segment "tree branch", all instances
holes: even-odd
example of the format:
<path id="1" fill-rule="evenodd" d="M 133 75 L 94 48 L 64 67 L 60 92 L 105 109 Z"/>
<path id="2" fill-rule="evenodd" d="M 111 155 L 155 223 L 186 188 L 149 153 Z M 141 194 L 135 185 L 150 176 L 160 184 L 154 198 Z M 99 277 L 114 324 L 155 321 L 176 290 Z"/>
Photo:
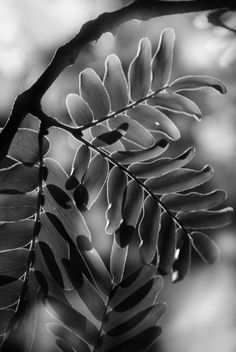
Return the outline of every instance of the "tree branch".
<path id="1" fill-rule="evenodd" d="M 140 0 L 133 2 L 129 5 L 116 11 L 102 14 L 96 19 L 89 21 L 83 25 L 79 33 L 70 41 L 58 49 L 49 65 L 43 73 L 33 85 L 27 90 L 18 96 L 13 106 L 12 111 L 0 135 L 0 161 L 7 155 L 11 142 L 25 116 L 29 113 L 36 116 L 38 115 L 34 112 L 41 110 L 41 100 L 43 96 L 59 75 L 63 72 L 65 68 L 73 64 L 76 60 L 81 51 L 89 42 L 98 40 L 101 35 L 106 32 L 110 32 L 114 33 L 117 27 L 121 24 L 130 20 L 135 19 L 145 21 L 155 17 L 175 14 L 179 14 L 224 8 L 229 9 L 236 9 L 236 4 L 234 0 L 226 0 L 204 1 L 206 0 L 174 1 Z"/>

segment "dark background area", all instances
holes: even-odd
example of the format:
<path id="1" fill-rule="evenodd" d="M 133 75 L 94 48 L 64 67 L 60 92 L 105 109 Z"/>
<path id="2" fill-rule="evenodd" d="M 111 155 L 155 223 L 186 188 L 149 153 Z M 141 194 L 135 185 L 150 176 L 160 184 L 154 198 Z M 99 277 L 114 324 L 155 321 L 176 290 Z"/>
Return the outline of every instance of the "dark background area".
<path id="1" fill-rule="evenodd" d="M 192 166 L 200 168 L 209 163 L 215 170 L 215 175 L 204 190 L 209 191 L 215 188 L 223 188 L 229 193 L 226 205 L 236 206 L 236 162 L 236 35 L 222 28 L 215 28 L 207 24 L 204 14 L 196 16 L 192 15 L 171 16 L 151 20 L 145 23 L 133 21 L 121 26 L 115 38 L 109 33 L 103 35 L 98 41 L 87 46 L 80 55 L 75 65 L 67 69 L 56 81 L 44 97 L 43 104 L 45 111 L 64 122 L 70 123 L 65 103 L 66 95 L 71 92 L 78 93 L 78 76 L 80 71 L 87 67 L 92 67 L 102 76 L 104 72 L 104 59 L 111 53 L 115 53 L 120 57 L 125 71 L 136 52 L 139 39 L 146 36 L 152 41 L 154 51 L 157 46 L 160 33 L 166 27 L 175 28 L 176 40 L 172 79 L 189 74 L 203 74 L 215 76 L 226 84 L 228 91 L 227 95 L 222 96 L 211 90 L 207 89 L 188 94 L 200 107 L 203 113 L 203 118 L 200 124 L 190 117 L 181 117 L 175 120 L 182 133 L 181 140 L 173 143 L 167 154 L 176 156 L 191 145 L 196 146 L 197 154 Z M 169 352 L 236 352 L 236 304 L 235 300 L 236 284 L 235 274 L 236 258 L 235 223 L 225 228 L 210 233 L 222 250 L 222 258 L 214 267 L 208 267 L 194 254 L 190 276 L 185 281 L 174 285 L 167 279 L 160 298 L 168 303 L 168 311 L 162 320 L 163 332 L 158 344 L 152 351 Z M 120 7 L 126 1 L 110 0 L 0 0 L 0 122 L 2 126 L 6 120 L 16 95 L 30 86 L 45 68 L 52 56 L 55 49 L 73 36 L 86 21 L 105 11 L 110 11 Z M 63 132 L 54 129 L 50 134 L 52 144 L 50 155 L 60 161 L 68 172 L 78 144 L 73 138 Z M 105 222 L 104 213 L 104 192 L 93 207 L 88 220 L 95 243 L 103 255 L 107 256 L 110 246 L 104 231 Z M 42 312 L 35 351 L 52 351 L 53 337 L 46 333 L 43 323 L 49 319 L 48 313 Z M 34 117 L 28 116 L 22 126 L 36 128 L 38 124 Z M 236 23 L 235 18 L 230 16 L 231 25 Z"/>

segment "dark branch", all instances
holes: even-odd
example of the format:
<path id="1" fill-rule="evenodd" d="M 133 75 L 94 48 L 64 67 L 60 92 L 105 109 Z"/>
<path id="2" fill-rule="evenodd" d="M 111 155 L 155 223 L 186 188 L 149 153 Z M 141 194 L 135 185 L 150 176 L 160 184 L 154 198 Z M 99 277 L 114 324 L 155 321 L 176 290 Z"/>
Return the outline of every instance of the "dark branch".
<path id="1" fill-rule="evenodd" d="M 229 9 L 236 9 L 236 4 L 234 0 L 223 0 L 207 1 L 203 0 L 187 1 L 168 1 L 146 0 L 138 0 L 123 8 L 110 13 L 104 13 L 97 18 L 84 24 L 80 31 L 72 40 L 61 47 L 57 50 L 50 64 L 36 82 L 26 91 L 17 97 L 10 115 L 7 122 L 0 135 L 0 161 L 7 155 L 11 142 L 25 116 L 29 113 L 36 116 L 35 111 L 41 110 L 41 100 L 43 96 L 59 75 L 63 72 L 65 68 L 73 64 L 82 50 L 89 42 L 98 40 L 101 35 L 106 32 L 114 32 L 119 25 L 130 20 L 135 19 L 145 21 L 152 18 L 166 15 L 179 14 L 224 8 Z"/>

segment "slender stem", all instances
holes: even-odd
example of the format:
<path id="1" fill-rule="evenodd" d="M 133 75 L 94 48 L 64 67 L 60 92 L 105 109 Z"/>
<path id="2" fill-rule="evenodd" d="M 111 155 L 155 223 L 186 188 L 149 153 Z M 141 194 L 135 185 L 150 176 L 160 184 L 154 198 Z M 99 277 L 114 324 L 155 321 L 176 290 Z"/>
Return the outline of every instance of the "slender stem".
<path id="1" fill-rule="evenodd" d="M 153 97 L 157 94 L 164 90 L 169 88 L 169 86 L 167 85 L 155 91 L 150 93 L 146 96 L 136 101 L 129 104 L 123 108 L 106 116 L 92 122 L 83 126 L 80 128 L 78 129 L 81 131 L 85 130 L 89 128 L 97 125 L 109 119 L 113 118 L 119 114 L 124 112 L 128 110 L 133 108 L 139 104 Z"/>
<path id="2" fill-rule="evenodd" d="M 93 352 L 95 352 L 100 346 L 100 339 L 102 334 L 103 328 L 107 320 L 107 316 L 109 312 L 110 304 L 112 297 L 113 290 L 114 290 L 116 285 L 114 284 L 114 280 L 112 280 L 111 287 L 109 294 L 105 303 L 105 306 L 106 308 L 103 314 L 102 320 L 100 326 L 97 337 L 96 341 L 94 345 Z"/>
<path id="3" fill-rule="evenodd" d="M 100 154 L 114 165 L 118 167 L 124 172 L 132 179 L 138 183 L 146 192 L 148 194 L 153 198 L 156 200 L 163 210 L 171 216 L 177 225 L 183 229 L 190 237 L 191 239 L 191 234 L 189 231 L 177 218 L 166 206 L 158 197 L 158 196 L 153 193 L 151 189 L 144 184 L 144 183 L 125 167 L 121 164 L 115 160 L 108 154 L 103 150 L 95 146 L 81 137 L 80 136 L 79 140 L 93 150 Z"/>

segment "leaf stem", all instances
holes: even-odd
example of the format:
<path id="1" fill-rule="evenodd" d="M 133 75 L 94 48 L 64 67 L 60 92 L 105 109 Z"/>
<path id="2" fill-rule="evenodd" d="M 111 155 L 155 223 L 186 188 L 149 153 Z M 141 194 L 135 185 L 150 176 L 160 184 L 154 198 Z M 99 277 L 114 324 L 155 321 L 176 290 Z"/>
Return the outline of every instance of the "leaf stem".
<path id="1" fill-rule="evenodd" d="M 146 96 L 134 102 L 132 102 L 125 107 L 104 117 L 101 118 L 83 126 L 80 128 L 79 129 L 82 133 L 82 131 L 94 126 L 95 126 L 101 123 L 118 115 L 119 114 L 124 112 L 133 108 L 139 104 L 153 97 L 157 94 L 164 90 L 169 88 L 169 86 L 167 85 L 155 91 L 150 93 Z"/>

